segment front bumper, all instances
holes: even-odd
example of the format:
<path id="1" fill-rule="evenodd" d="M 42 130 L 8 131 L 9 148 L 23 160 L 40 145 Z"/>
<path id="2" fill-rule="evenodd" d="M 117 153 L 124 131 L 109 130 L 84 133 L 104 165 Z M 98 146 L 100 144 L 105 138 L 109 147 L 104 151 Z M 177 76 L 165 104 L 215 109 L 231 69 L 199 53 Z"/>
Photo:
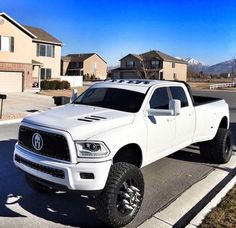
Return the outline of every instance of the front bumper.
<path id="1" fill-rule="evenodd" d="M 33 153 L 27 150 L 16 144 L 13 159 L 16 166 L 25 172 L 33 176 L 49 182 L 57 184 L 62 186 L 66 186 L 69 190 L 90 191 L 98 191 L 103 189 L 106 183 L 106 182 L 112 162 L 111 160 L 101 162 L 93 163 L 80 163 L 74 164 L 66 162 L 61 161 Z M 87 179 L 83 177 L 81 179 L 81 173 L 85 173 L 92 174 L 93 178 Z"/>

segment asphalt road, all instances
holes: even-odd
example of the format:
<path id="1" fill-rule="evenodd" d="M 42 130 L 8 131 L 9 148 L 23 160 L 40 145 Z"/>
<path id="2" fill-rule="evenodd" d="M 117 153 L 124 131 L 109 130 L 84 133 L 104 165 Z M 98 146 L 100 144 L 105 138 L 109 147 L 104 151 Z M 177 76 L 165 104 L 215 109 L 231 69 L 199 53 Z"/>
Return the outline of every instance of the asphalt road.
<path id="1" fill-rule="evenodd" d="M 24 175 L 20 171 L 16 169 L 12 161 L 13 152 L 16 141 L 18 128 L 18 124 L 0 126 L 0 159 L 1 163 L 0 170 L 0 227 L 5 227 L 9 228 L 14 227 L 70 227 L 100 227 L 103 225 L 96 219 L 95 212 L 95 202 L 87 197 L 76 194 L 67 194 L 62 192 L 52 195 L 42 195 L 35 192 L 28 187 L 24 179 Z M 161 210 L 168 205 L 182 193 L 192 185 L 206 176 L 214 169 L 215 165 L 206 163 L 200 158 L 197 146 L 189 149 L 178 152 L 166 158 L 160 160 L 142 169 L 144 175 L 145 185 L 145 194 L 143 204 L 140 211 L 135 219 L 128 227 L 136 227 L 156 212 Z M 218 93 L 214 92 L 204 92 L 204 95 L 208 95 L 222 97 L 226 99 L 230 105 L 231 123 L 231 127 L 235 137 L 236 135 L 236 93 L 222 92 Z"/>

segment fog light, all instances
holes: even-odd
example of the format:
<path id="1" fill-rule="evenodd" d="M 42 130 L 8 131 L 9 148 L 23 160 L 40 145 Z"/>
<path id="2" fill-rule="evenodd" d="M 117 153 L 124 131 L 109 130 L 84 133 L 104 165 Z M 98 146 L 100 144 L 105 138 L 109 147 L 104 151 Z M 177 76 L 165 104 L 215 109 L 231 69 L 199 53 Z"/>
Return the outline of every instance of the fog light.
<path id="1" fill-rule="evenodd" d="M 94 179 L 94 174 L 92 173 L 80 173 L 81 180 L 82 179 Z"/>

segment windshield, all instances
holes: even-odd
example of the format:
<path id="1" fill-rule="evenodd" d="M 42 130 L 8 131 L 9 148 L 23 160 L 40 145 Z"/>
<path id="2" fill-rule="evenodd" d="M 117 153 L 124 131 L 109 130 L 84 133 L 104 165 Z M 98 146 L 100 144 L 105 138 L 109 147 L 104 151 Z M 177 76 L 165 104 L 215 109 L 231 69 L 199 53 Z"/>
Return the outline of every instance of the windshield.
<path id="1" fill-rule="evenodd" d="M 133 91 L 121 89 L 113 88 L 91 88 L 86 91 L 82 94 L 72 103 L 77 104 L 78 104 L 94 106 L 102 107 L 121 111 L 130 112 L 134 113 L 139 111 L 145 96 L 145 94 Z"/>

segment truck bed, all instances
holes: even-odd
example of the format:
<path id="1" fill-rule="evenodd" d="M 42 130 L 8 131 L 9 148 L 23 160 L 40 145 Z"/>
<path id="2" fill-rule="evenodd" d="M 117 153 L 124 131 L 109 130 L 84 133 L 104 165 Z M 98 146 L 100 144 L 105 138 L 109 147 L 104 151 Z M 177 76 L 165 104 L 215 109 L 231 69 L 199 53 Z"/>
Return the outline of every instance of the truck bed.
<path id="1" fill-rule="evenodd" d="M 213 97 L 197 96 L 192 96 L 193 100 L 193 105 L 196 106 L 203 105 L 209 103 L 210 103 L 221 100 L 223 99 Z"/>

